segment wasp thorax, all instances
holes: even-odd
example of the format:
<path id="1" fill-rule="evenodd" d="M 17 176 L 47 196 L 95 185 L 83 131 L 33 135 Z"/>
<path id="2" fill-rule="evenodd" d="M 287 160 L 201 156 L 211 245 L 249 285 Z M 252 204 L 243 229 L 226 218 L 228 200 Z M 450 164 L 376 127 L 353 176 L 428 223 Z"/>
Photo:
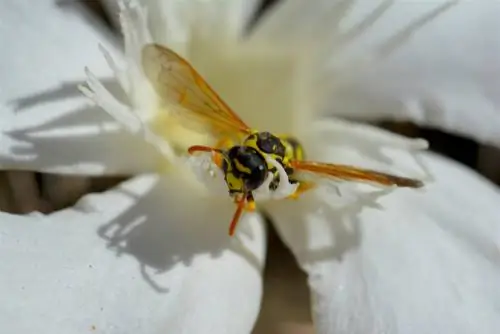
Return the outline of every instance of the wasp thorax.
<path id="1" fill-rule="evenodd" d="M 284 159 L 285 153 L 285 147 L 282 142 L 278 137 L 274 135 L 269 132 L 259 132 L 253 135 L 256 137 L 251 139 L 255 144 L 258 149 L 264 153 L 269 154 L 275 159 L 280 160 Z"/>
<path id="2" fill-rule="evenodd" d="M 236 193 L 253 191 L 261 186 L 266 180 L 268 172 L 267 164 L 265 158 L 254 148 L 247 146 L 234 146 L 226 152 L 226 158 L 222 164 L 222 168 L 224 172 L 227 185 L 230 193 Z"/>
<path id="3" fill-rule="evenodd" d="M 295 158 L 296 149 L 293 144 L 288 142 L 288 137 L 281 138 L 276 136 L 269 132 L 255 132 L 248 136 L 244 141 L 244 145 L 249 146 L 257 150 L 263 155 L 276 161 L 285 169 L 285 170 L 290 178 L 293 173 L 293 169 L 287 165 L 289 161 Z M 279 186 L 280 179 L 277 167 L 267 164 L 268 171 L 272 173 L 273 178 L 269 186 L 269 190 L 275 190 Z"/>

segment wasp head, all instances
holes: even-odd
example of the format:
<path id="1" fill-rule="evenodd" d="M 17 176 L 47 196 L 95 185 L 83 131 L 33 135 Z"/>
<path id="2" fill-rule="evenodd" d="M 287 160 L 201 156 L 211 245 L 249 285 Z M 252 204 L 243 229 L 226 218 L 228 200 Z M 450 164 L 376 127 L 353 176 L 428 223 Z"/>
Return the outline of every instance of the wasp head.
<path id="1" fill-rule="evenodd" d="M 257 189 L 264 183 L 268 175 L 268 169 L 265 157 L 254 148 L 247 146 L 234 146 L 224 153 L 224 159 L 222 166 L 225 176 L 225 180 L 231 194 L 240 193 L 246 193 Z"/>

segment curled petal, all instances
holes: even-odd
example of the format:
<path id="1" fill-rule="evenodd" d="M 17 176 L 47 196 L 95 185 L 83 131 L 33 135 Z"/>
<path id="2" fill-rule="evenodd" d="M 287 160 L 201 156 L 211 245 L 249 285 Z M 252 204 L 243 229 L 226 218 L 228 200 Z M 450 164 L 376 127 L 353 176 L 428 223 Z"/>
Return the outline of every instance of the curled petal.
<path id="1" fill-rule="evenodd" d="M 495 1 L 432 1 L 394 3 L 377 22 L 377 29 L 370 29 L 365 35 L 353 41 L 352 51 L 347 59 L 368 55 L 376 56 L 353 76 L 353 68 L 348 68 L 347 75 L 341 75 L 332 68 L 328 81 L 333 84 L 326 94 L 325 108 L 338 116 L 370 121 L 388 120 L 410 121 L 422 126 L 426 126 L 469 137 L 480 142 L 500 146 L 500 61 L 500 39 L 497 32 L 500 28 L 497 18 L 500 14 L 500 4 Z M 413 20 L 415 28 L 411 33 L 400 30 Z M 330 56 L 333 63 L 339 58 Z M 347 80 L 339 80 L 340 75 Z M 379 41 L 385 41 L 378 47 Z M 438 13 L 440 8 L 446 9 Z M 364 12 L 358 11 L 358 16 Z"/>
<path id="2" fill-rule="evenodd" d="M 285 170 L 282 165 L 275 160 L 267 157 L 267 161 L 273 165 L 277 169 L 279 176 L 279 183 L 277 189 L 271 193 L 274 199 L 282 199 L 294 194 L 298 186 L 297 184 L 291 184 L 288 176 Z"/>

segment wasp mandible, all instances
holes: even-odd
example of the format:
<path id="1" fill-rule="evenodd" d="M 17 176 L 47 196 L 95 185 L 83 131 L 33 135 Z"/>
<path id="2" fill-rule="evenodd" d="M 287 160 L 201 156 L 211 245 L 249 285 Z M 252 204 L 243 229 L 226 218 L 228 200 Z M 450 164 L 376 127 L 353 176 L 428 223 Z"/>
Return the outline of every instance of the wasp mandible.
<path id="1" fill-rule="evenodd" d="M 220 97 L 191 65 L 188 61 L 169 48 L 156 44 L 147 44 L 142 51 L 142 65 L 145 74 L 159 96 L 167 101 L 173 101 L 182 107 L 180 112 L 192 120 L 196 120 L 207 126 L 218 142 L 214 147 L 196 145 L 189 148 L 187 153 L 208 152 L 213 153 L 213 161 L 223 172 L 229 194 L 234 200 L 237 207 L 229 228 L 229 236 L 233 235 L 243 210 L 253 210 L 255 206 L 253 192 L 263 185 L 271 173 L 272 180 L 269 184 L 269 190 L 273 191 L 278 187 L 280 179 L 277 167 L 271 163 L 270 158 L 282 166 L 289 178 L 290 183 L 297 184 L 296 192 L 290 196 L 295 198 L 315 187 L 315 183 L 305 180 L 303 173 L 310 173 L 323 177 L 360 182 L 370 182 L 387 186 L 418 188 L 423 186 L 422 181 L 356 167 L 305 160 L 304 150 L 298 139 L 285 135 L 277 135 L 269 132 L 255 130 L 249 127 Z"/>

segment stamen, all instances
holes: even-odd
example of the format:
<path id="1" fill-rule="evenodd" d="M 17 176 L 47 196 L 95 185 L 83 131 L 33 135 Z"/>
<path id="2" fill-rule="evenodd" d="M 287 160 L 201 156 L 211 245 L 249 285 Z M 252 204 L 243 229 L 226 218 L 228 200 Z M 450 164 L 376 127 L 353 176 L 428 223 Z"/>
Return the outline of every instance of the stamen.
<path id="1" fill-rule="evenodd" d="M 257 189 L 253 192 L 254 197 L 258 200 L 263 200 L 268 199 L 272 196 L 271 195 L 270 185 L 273 180 L 274 176 L 271 172 L 269 172 L 267 177 L 263 184 Z"/>
<path id="2" fill-rule="evenodd" d="M 125 42 L 125 53 L 136 61 L 140 61 L 140 52 L 143 45 L 152 41 L 152 38 L 147 27 L 147 13 L 146 8 L 140 5 L 137 1 L 129 0 L 123 0 L 118 2 L 120 10 L 120 20 Z"/>
<path id="3" fill-rule="evenodd" d="M 288 176 L 282 165 L 275 160 L 271 158 L 266 158 L 267 162 L 271 164 L 277 168 L 279 178 L 279 182 L 278 187 L 274 190 L 270 190 L 269 187 L 274 177 L 273 173 L 268 173 L 266 180 L 258 189 L 253 192 L 254 195 L 257 200 L 270 200 L 268 199 L 278 200 L 286 198 L 293 194 L 296 190 L 299 184 L 291 184 L 289 180 Z"/>
<path id="4" fill-rule="evenodd" d="M 151 132 L 137 114 L 133 112 L 130 108 L 118 101 L 102 84 L 88 68 L 84 68 L 87 76 L 87 86 L 82 85 L 78 87 L 81 92 L 99 106 L 128 131 L 135 135 L 141 135 L 145 141 L 151 144 L 164 156 L 171 162 L 177 160 L 177 158 L 172 147 L 164 140 L 160 137 Z"/>
<path id="5" fill-rule="evenodd" d="M 111 69 L 120 86 L 127 95 L 131 94 L 130 93 L 131 85 L 127 77 L 127 75 L 125 71 L 119 68 L 119 67 L 109 52 L 103 45 L 99 44 L 99 47 L 98 45 L 100 51 L 103 55 L 108 65 Z"/>
<path id="6" fill-rule="evenodd" d="M 272 199 L 282 199 L 287 197 L 293 194 L 297 190 L 298 184 L 291 184 L 289 180 L 288 176 L 285 170 L 282 165 L 275 160 L 270 158 L 265 159 L 276 168 L 278 172 L 279 178 L 279 183 L 277 189 L 272 192 Z"/>
<path id="7" fill-rule="evenodd" d="M 86 66 L 85 71 L 87 78 L 87 86 L 79 86 L 79 90 L 90 99 L 94 102 L 129 131 L 136 134 L 141 128 L 141 123 L 137 115 L 131 112 L 129 108 L 117 100 L 101 83 L 90 70 Z"/>

